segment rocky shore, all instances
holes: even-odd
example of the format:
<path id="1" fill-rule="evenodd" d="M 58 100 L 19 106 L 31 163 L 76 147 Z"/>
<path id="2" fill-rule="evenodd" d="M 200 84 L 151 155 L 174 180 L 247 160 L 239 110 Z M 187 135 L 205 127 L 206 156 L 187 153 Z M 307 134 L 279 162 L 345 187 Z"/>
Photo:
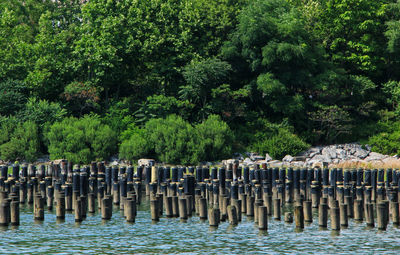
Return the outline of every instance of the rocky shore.
<path id="1" fill-rule="evenodd" d="M 371 149 L 368 145 L 364 146 L 358 143 L 351 143 L 347 144 L 338 144 L 326 146 L 319 146 L 313 147 L 297 155 L 287 155 L 281 160 L 275 160 L 268 154 L 262 156 L 255 153 L 247 153 L 244 155 L 238 154 L 235 158 L 221 161 L 224 166 L 235 161 L 244 166 L 251 166 L 255 164 L 267 163 L 270 167 L 313 167 L 317 166 L 338 167 L 374 167 L 378 168 L 383 167 L 390 167 L 395 168 L 400 167 L 400 160 L 397 155 L 393 156 L 385 155 L 371 151 Z"/>

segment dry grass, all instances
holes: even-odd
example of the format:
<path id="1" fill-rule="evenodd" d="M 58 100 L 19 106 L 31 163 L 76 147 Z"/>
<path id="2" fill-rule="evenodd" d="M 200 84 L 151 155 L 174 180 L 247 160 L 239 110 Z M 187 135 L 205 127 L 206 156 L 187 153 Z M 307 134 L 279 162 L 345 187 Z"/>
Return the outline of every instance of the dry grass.
<path id="1" fill-rule="evenodd" d="M 400 169 L 400 159 L 392 158 L 388 158 L 388 159 L 381 161 L 373 161 L 369 162 L 363 161 L 347 161 L 341 162 L 337 164 L 333 164 L 329 166 L 330 168 L 334 167 L 339 168 L 349 169 L 350 168 L 356 168 L 373 169 L 377 169 L 381 168 L 385 169 L 389 168 L 396 169 L 396 168 Z"/>

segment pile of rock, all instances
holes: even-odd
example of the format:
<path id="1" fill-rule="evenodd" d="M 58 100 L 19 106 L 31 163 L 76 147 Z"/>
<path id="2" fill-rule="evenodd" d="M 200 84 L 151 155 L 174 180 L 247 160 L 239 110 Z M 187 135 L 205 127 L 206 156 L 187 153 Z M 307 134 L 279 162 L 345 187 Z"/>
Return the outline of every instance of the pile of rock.
<path id="1" fill-rule="evenodd" d="M 367 145 L 365 146 L 358 143 L 350 143 L 348 144 L 340 144 L 325 146 L 319 146 L 313 147 L 295 156 L 287 155 L 281 161 L 272 159 L 268 153 L 265 157 L 252 153 L 246 153 L 247 158 L 238 157 L 234 160 L 238 160 L 241 165 L 246 166 L 251 166 L 255 164 L 267 163 L 269 165 L 275 167 L 289 166 L 296 167 L 334 166 L 340 164 L 342 164 L 346 162 L 353 165 L 358 164 L 364 165 L 371 164 L 375 164 L 391 162 L 395 161 L 400 164 L 400 159 L 396 156 L 392 157 L 392 156 L 380 154 L 381 153 L 371 152 L 371 148 Z M 229 161 L 223 161 L 224 166 Z"/>

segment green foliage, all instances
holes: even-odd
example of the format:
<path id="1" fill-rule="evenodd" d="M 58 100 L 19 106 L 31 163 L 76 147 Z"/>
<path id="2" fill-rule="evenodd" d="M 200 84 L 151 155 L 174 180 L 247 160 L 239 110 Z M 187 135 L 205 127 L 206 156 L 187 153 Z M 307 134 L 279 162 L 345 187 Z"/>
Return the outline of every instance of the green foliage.
<path id="1" fill-rule="evenodd" d="M 129 129 L 123 132 L 121 140 L 122 142 L 119 149 L 120 150 L 119 154 L 120 158 L 132 160 L 136 160 L 145 157 L 152 157 L 151 153 L 152 145 L 148 139 L 147 140 L 147 135 L 146 130 L 137 128 L 132 125 Z"/>
<path id="2" fill-rule="evenodd" d="M 20 123 L 33 122 L 37 125 L 41 152 L 46 154 L 49 140 L 42 139 L 54 122 L 62 123 L 65 117 L 78 117 L 87 122 L 85 115 L 99 114 L 94 123 L 112 130 L 113 149 L 107 149 L 108 154 L 116 151 L 115 138 L 121 143 L 120 154 L 132 159 L 144 155 L 155 156 L 164 161 L 189 163 L 225 157 L 232 151 L 241 151 L 258 143 L 258 150 L 291 134 L 296 134 L 309 143 L 316 144 L 357 141 L 391 130 L 385 116 L 378 115 L 381 111 L 399 117 L 400 45 L 400 0 L 126 0 L 71 0 L 67 1 L 7 0 L 0 2 L 0 124 L 4 131 L 0 136 L 0 146 L 9 142 Z M 84 142 L 88 137 L 75 119 L 65 122 L 76 136 L 63 136 L 54 140 L 63 141 L 63 148 L 50 147 L 54 155 L 73 158 L 77 162 L 109 156 L 99 148 L 101 143 Z M 229 131 L 235 134 L 235 142 Z"/>
<path id="3" fill-rule="evenodd" d="M 255 141 L 250 145 L 250 149 L 259 153 L 262 154 L 268 153 L 272 158 L 277 159 L 282 159 L 286 155 L 295 155 L 309 148 L 309 145 L 296 135 L 291 132 L 289 128 L 284 126 L 285 125 L 268 124 L 262 132 L 257 132 L 255 135 Z"/>
<path id="4" fill-rule="evenodd" d="M 232 146 L 234 138 L 233 133 L 230 128 L 226 123 L 222 121 L 220 117 L 216 115 L 210 115 L 206 120 L 199 124 L 194 127 L 195 130 L 193 138 L 194 140 L 193 144 L 194 148 L 192 149 L 194 152 L 192 161 L 194 162 L 207 161 L 211 161 L 218 160 L 230 157 L 232 153 Z"/>
<path id="5" fill-rule="evenodd" d="M 50 102 L 46 100 L 39 100 L 36 98 L 29 98 L 25 105 L 25 108 L 16 115 L 18 119 L 24 122 L 27 121 L 32 121 L 38 125 L 40 129 L 43 129 L 44 125 L 47 123 L 51 124 L 57 121 L 61 121 L 67 114 L 66 110 L 62 108 L 60 104 L 54 102 Z"/>
<path id="6" fill-rule="evenodd" d="M 97 116 L 85 116 L 84 118 L 78 119 L 72 117 L 64 119 L 63 121 L 54 123 L 50 128 L 46 135 L 49 142 L 49 151 L 51 159 L 64 158 L 75 163 L 88 163 L 94 160 L 103 160 L 116 153 L 117 137 L 114 131 L 107 125 L 102 124 L 100 120 Z"/>
<path id="7" fill-rule="evenodd" d="M 162 162 L 180 164 L 195 164 L 201 161 L 221 159 L 230 155 L 233 138 L 232 132 L 227 124 L 221 120 L 218 116 L 212 115 L 205 121 L 197 125 L 193 126 L 178 116 L 171 115 L 164 119 L 153 119 L 147 122 L 143 130 L 131 125 L 127 131 L 122 133 L 122 143 L 120 147 L 120 157 L 131 160 L 135 160 L 141 157 L 154 156 Z"/>
<path id="8" fill-rule="evenodd" d="M 125 100 L 118 101 L 116 102 L 112 101 L 103 118 L 102 119 L 103 122 L 109 126 L 110 126 L 110 128 L 116 132 L 118 136 L 127 129 L 129 125 L 133 123 L 135 120 L 133 116 L 131 114 L 130 103 L 128 99 L 123 99 Z"/>
<path id="9" fill-rule="evenodd" d="M 140 106 L 138 110 L 134 112 L 135 118 L 135 123 L 139 125 L 143 125 L 149 120 L 153 118 L 166 118 L 168 115 L 175 114 L 182 116 L 188 116 L 188 112 L 193 110 L 194 105 L 187 100 L 180 100 L 172 96 L 156 95 L 152 95 L 147 98 Z"/>
<path id="10" fill-rule="evenodd" d="M 11 80 L 7 80 L 0 83 L 0 115 L 7 115 L 14 114 L 23 108 L 27 99 L 28 90 L 26 86 L 22 81 Z"/>
<path id="11" fill-rule="evenodd" d="M 39 135 L 38 126 L 33 122 L 29 121 L 22 124 L 17 124 L 12 121 L 7 122 L 9 123 L 3 123 L 1 127 L 1 136 L 0 155 L 3 160 L 20 160 L 24 159 L 30 162 L 36 160 L 39 154 Z"/>
<path id="12" fill-rule="evenodd" d="M 211 90 L 217 88 L 226 78 L 231 70 L 230 66 L 227 62 L 216 59 L 208 59 L 201 61 L 193 61 L 188 65 L 184 69 L 183 75 L 187 84 L 180 87 L 179 93 L 181 100 L 187 100 L 191 103 L 197 106 L 195 109 L 198 115 L 195 119 L 204 120 L 209 115 L 212 110 L 210 106 Z"/>
<path id="13" fill-rule="evenodd" d="M 397 131 L 389 132 L 383 132 L 376 135 L 370 137 L 368 141 L 368 143 L 371 147 L 372 151 L 379 152 L 379 153 L 392 155 L 400 153 L 400 129 L 395 130 Z"/>

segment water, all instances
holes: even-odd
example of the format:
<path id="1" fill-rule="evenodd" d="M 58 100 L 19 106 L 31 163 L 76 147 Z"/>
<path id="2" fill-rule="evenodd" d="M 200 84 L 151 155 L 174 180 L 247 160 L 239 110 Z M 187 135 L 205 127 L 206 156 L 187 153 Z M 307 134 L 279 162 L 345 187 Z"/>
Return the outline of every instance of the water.
<path id="1" fill-rule="evenodd" d="M 293 224 L 286 223 L 269 218 L 269 230 L 265 232 L 260 232 L 253 222 L 243 217 L 242 222 L 236 227 L 230 226 L 227 222 L 223 222 L 217 229 L 211 229 L 206 221 L 200 221 L 198 217 L 192 217 L 186 222 L 182 222 L 178 219 L 161 218 L 158 223 L 152 225 L 147 202 L 140 206 L 135 224 L 127 224 L 118 209 L 114 210 L 112 220 L 103 222 L 99 214 L 89 215 L 86 220 L 81 223 L 74 223 L 74 214 L 67 214 L 64 222 L 57 221 L 55 213 L 46 212 L 44 222 L 40 223 L 33 221 L 32 206 L 25 206 L 21 208 L 21 225 L 17 227 L 8 227 L 0 229 L 0 254 L 11 253 L 15 254 L 30 253 L 84 254 L 127 253 L 143 254 L 148 253 L 166 254 L 170 253 L 203 254 L 256 254 L 260 253 L 275 254 L 289 253 L 300 254 L 312 254 L 316 253 L 331 254 L 352 254 L 356 253 L 379 254 L 400 254 L 400 229 L 389 225 L 387 231 L 382 232 L 376 229 L 368 229 L 364 223 L 356 223 L 350 219 L 348 229 L 342 229 L 339 233 L 328 230 L 319 230 L 316 217 L 311 225 L 305 225 L 303 232 L 296 232 Z"/>

